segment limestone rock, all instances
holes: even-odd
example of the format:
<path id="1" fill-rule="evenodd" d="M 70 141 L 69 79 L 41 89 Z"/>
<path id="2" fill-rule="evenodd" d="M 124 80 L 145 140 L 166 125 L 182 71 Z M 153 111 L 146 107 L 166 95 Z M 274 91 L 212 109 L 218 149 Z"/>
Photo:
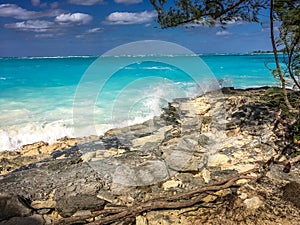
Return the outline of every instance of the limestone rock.
<path id="1" fill-rule="evenodd" d="M 44 225 L 45 223 L 45 221 L 41 215 L 31 215 L 33 216 L 25 217 L 14 217 L 6 221 L 0 222 L 0 225 Z"/>
<path id="2" fill-rule="evenodd" d="M 209 157 L 208 162 L 208 166 L 222 166 L 227 165 L 229 160 L 230 160 L 230 158 L 224 154 L 223 154 L 217 153 L 219 154 L 215 154 Z"/>
<path id="3" fill-rule="evenodd" d="M 182 185 L 182 182 L 179 180 L 169 180 L 165 182 L 162 184 L 163 189 L 166 190 L 173 188 L 174 188 L 178 187 Z"/>
<path id="4" fill-rule="evenodd" d="M 148 225 L 148 223 L 146 217 L 139 215 L 141 216 L 137 216 L 136 219 L 136 225 Z"/>
<path id="5" fill-rule="evenodd" d="M 79 210 L 94 210 L 98 208 L 99 208 L 105 204 L 105 201 L 104 201 L 100 199 L 95 196 L 85 195 L 80 195 L 76 196 L 65 196 L 61 198 L 56 200 L 57 201 L 56 208 L 60 215 L 64 217 L 71 216 L 76 212 Z"/>
<path id="6" fill-rule="evenodd" d="M 32 210 L 28 207 L 21 203 L 22 202 L 18 196 L 1 192 L 0 193 L 0 221 L 9 219 L 15 217 L 19 217 L 28 216 L 31 214 Z"/>
<path id="7" fill-rule="evenodd" d="M 247 208 L 250 209 L 257 209 L 263 205 L 263 203 L 260 199 L 259 197 L 255 196 L 249 199 L 245 199 L 244 202 L 245 203 Z"/>
<path id="8" fill-rule="evenodd" d="M 206 184 L 207 183 L 211 180 L 210 172 L 206 169 L 204 168 L 202 171 L 202 176 Z"/>
<path id="9" fill-rule="evenodd" d="M 55 208 L 56 204 L 57 203 L 53 200 L 46 200 L 44 201 L 40 200 L 36 200 L 31 202 L 31 206 L 36 209 L 48 209 Z"/>

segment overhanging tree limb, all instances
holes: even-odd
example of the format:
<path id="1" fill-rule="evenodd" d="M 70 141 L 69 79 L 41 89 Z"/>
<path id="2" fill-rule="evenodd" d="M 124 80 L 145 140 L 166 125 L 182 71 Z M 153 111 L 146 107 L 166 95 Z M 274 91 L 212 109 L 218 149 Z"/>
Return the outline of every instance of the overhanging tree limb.
<path id="1" fill-rule="evenodd" d="M 272 0 L 270 0 L 270 32 L 271 40 L 273 51 L 274 56 L 276 65 L 276 70 L 280 80 L 282 87 L 283 94 L 284 96 L 284 100 L 287 106 L 290 111 L 295 111 L 295 110 L 292 106 L 289 101 L 287 92 L 286 87 L 286 82 L 284 78 L 280 67 L 278 55 L 275 38 L 274 31 L 274 1 Z"/>

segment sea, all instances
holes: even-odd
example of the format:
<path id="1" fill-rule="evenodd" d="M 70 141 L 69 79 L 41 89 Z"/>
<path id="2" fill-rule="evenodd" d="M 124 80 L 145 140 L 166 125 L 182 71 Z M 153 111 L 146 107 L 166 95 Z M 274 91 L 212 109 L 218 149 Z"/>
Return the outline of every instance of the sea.
<path id="1" fill-rule="evenodd" d="M 0 151 L 18 149 L 20 146 L 38 141 L 43 141 L 51 143 L 62 137 L 75 137 L 93 135 L 100 135 L 109 129 L 126 126 L 142 122 L 160 114 L 165 106 L 175 98 L 194 97 L 208 91 L 227 86 L 238 88 L 244 88 L 279 85 L 266 65 L 272 67 L 274 63 L 273 54 L 206 54 L 202 55 L 152 55 L 150 59 L 144 55 L 134 56 L 129 55 L 97 57 L 91 56 L 47 57 L 0 58 Z M 190 65 L 191 58 L 200 61 L 201 66 Z"/>

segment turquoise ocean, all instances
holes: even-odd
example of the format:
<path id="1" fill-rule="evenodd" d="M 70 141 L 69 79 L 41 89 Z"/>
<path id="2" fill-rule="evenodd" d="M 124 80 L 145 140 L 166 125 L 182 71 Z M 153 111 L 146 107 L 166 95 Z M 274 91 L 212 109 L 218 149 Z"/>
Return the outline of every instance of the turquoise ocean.
<path id="1" fill-rule="evenodd" d="M 73 137 L 78 136 L 74 131 L 74 122 L 73 118 L 75 97 L 78 92 L 78 86 L 86 72 L 98 57 L 83 57 L 52 57 L 30 58 L 0 58 L 0 150 L 13 150 L 23 145 L 43 140 L 50 143 L 65 136 Z M 189 75 L 174 66 L 159 62 L 161 57 L 170 57 L 181 62 L 185 56 L 168 56 L 157 56 L 157 60 L 143 62 L 143 56 L 135 56 L 139 63 L 133 63 L 121 68 L 107 79 L 97 94 L 97 100 L 91 103 L 94 107 L 94 122 L 98 135 L 112 128 L 125 126 L 141 122 L 161 113 L 164 106 L 174 98 L 185 97 L 193 97 L 199 95 L 203 92 Z M 273 64 L 273 54 L 208 54 L 210 55 L 198 55 L 206 64 L 221 86 L 232 86 L 236 88 L 243 88 L 279 85 L 273 77 L 270 71 L 266 68 L 265 63 Z M 114 65 L 117 56 L 106 56 L 107 67 Z M 95 135 L 87 129 L 83 135 Z M 84 102 L 80 102 L 84 111 Z M 123 56 L 125 60 L 131 56 Z M 81 124 L 83 131 L 85 124 Z M 95 88 L 90 90 L 94 92 Z"/>

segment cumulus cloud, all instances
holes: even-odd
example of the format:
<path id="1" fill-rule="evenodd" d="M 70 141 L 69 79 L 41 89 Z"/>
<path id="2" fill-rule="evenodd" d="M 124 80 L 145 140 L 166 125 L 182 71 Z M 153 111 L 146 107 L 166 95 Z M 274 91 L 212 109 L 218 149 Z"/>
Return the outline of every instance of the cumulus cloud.
<path id="1" fill-rule="evenodd" d="M 40 32 L 46 32 L 55 29 L 54 22 L 47 21 L 43 20 L 27 20 L 29 21 L 16 22 L 18 23 L 5 24 L 4 27 L 14 29 L 25 31 Z"/>
<path id="2" fill-rule="evenodd" d="M 37 20 L 30 20 L 19 22 L 7 24 L 4 25 L 5 28 L 13 29 L 21 31 L 42 32 L 50 32 L 59 30 L 63 30 L 64 28 L 69 27 L 80 25 L 83 25 L 89 23 L 92 19 L 91 15 L 80 13 L 75 13 L 73 14 L 70 13 L 66 14 L 62 14 L 56 17 L 55 21 Z M 93 31 L 96 32 L 96 30 Z"/>
<path id="3" fill-rule="evenodd" d="M 30 20 L 31 19 L 35 19 L 45 17 L 54 17 L 62 13 L 62 10 L 56 9 L 51 9 L 43 12 L 31 11 L 25 9 L 18 6 L 19 5 L 11 4 L 1 4 L 0 7 L 0 16 L 3 17 L 9 17 L 17 19 L 26 19 Z"/>
<path id="4" fill-rule="evenodd" d="M 69 0 L 68 2 L 72 4 L 80 5 L 84 5 L 88 6 L 98 4 L 104 4 L 104 1 L 102 0 Z"/>
<path id="5" fill-rule="evenodd" d="M 115 3 L 128 4 L 135 4 L 143 2 L 143 0 L 114 0 Z"/>
<path id="6" fill-rule="evenodd" d="M 80 24 L 86 24 L 90 22 L 93 18 L 90 15 L 82 13 L 76 13 L 70 14 L 72 13 L 65 13 L 67 14 L 62 14 L 56 17 L 55 20 L 57 22 L 63 24 L 73 24 L 71 23 Z"/>
<path id="7" fill-rule="evenodd" d="M 219 36 L 227 36 L 233 34 L 227 31 L 223 30 L 221 31 L 216 32 L 216 35 Z"/>
<path id="8" fill-rule="evenodd" d="M 1 4 L 0 7 L 0 16 L 5 17 L 10 17 L 18 19 L 27 19 L 35 17 L 35 16 L 37 12 L 31 11 L 29 11 L 18 6 L 14 4 Z"/>
<path id="9" fill-rule="evenodd" d="M 157 15 L 156 11 L 150 11 L 152 12 L 145 11 L 143 12 L 136 13 L 126 12 L 114 12 L 107 16 L 104 22 L 103 21 L 104 24 L 119 25 L 140 24 L 145 23 L 152 21 Z"/>

